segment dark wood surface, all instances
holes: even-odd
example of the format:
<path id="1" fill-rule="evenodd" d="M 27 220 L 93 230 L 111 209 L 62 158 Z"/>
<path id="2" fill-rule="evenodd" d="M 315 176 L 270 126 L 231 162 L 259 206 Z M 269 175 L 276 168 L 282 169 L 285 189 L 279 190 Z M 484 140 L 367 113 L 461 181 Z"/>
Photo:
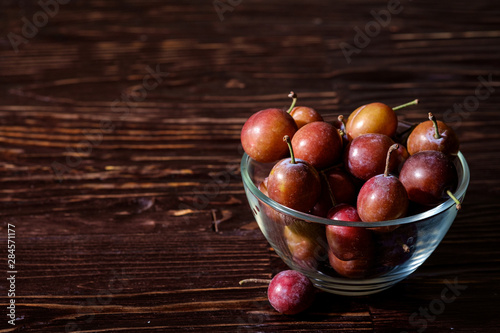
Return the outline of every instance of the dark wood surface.
<path id="1" fill-rule="evenodd" d="M 219 16 L 212 1 L 74 1 L 54 7 L 44 26 L 42 7 L 35 1 L 2 1 L 0 10 L 0 239 L 2 262 L 0 273 L 0 332 L 299 332 L 403 332 L 499 332 L 500 278 L 499 220 L 500 164 L 500 5 L 494 1 L 401 1 L 401 8 L 377 34 L 376 25 L 366 46 L 351 54 L 350 64 L 343 55 L 342 42 L 355 46 L 356 27 L 364 30 L 374 18 L 370 12 L 387 10 L 388 1 L 271 1 L 249 0 L 216 2 L 224 12 Z M 294 318 L 277 314 L 267 302 L 265 285 L 238 286 L 238 281 L 247 277 L 268 278 L 285 268 L 258 229 L 246 201 L 239 173 L 241 125 L 254 112 L 267 107 L 286 107 L 291 88 L 300 94 L 300 103 L 318 109 L 328 120 L 368 102 L 379 101 L 395 106 L 419 97 L 421 106 L 399 111 L 400 120 L 421 121 L 429 111 L 453 124 L 462 142 L 461 149 L 471 167 L 471 183 L 461 212 L 435 253 L 410 277 L 389 290 L 370 297 L 350 298 L 320 293 L 313 307 L 305 314 Z M 8 223 L 16 226 L 16 326 L 8 325 L 7 241 Z M 452 303 L 436 308 L 448 279 L 466 287 Z M 40 26 L 35 33 L 28 26 L 35 16 Z M 482 78 L 491 83 L 476 91 Z M 427 308 L 432 310 L 426 319 L 419 313 Z M 154 80 L 149 71 L 159 72 Z"/>

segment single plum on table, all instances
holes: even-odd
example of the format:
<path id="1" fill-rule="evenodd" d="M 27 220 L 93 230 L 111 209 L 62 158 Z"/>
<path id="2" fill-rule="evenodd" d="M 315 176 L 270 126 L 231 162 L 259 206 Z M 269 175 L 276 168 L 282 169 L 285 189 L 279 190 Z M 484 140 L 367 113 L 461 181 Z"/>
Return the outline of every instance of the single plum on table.
<path id="1" fill-rule="evenodd" d="M 288 315 L 292 315 L 300 313 L 310 307 L 314 300 L 315 289 L 310 280 L 300 272 L 292 270 L 287 270 L 279 273 L 271 280 L 268 289 L 268 298 L 271 305 L 279 312 Z"/>

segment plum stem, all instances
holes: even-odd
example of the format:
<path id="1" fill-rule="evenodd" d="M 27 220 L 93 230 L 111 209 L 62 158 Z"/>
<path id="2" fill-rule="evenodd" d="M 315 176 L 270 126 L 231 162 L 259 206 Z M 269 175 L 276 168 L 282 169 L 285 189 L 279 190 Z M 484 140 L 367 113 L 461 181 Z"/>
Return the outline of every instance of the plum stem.
<path id="1" fill-rule="evenodd" d="M 239 285 L 242 285 L 248 283 L 257 283 L 268 284 L 272 281 L 269 279 L 263 279 L 249 278 L 251 279 L 246 279 L 239 281 Z"/>
<path id="2" fill-rule="evenodd" d="M 387 177 L 389 174 L 389 168 L 391 153 L 395 150 L 399 149 L 399 145 L 397 144 L 393 144 L 388 150 L 388 151 L 386 159 L 386 163 L 384 173 L 384 177 Z"/>
<path id="3" fill-rule="evenodd" d="M 394 106 L 393 111 L 396 111 L 400 109 L 404 108 L 408 106 L 415 105 L 417 105 L 419 101 L 420 100 L 416 99 L 412 101 L 395 107 Z"/>
<path id="4" fill-rule="evenodd" d="M 429 120 L 431 120 L 433 123 L 434 128 L 435 132 L 434 134 L 434 138 L 437 139 L 441 138 L 441 136 L 439 132 L 438 125 L 436 119 L 433 114 L 429 112 L 428 114 Z"/>
<path id="5" fill-rule="evenodd" d="M 456 209 L 459 210 L 461 209 L 461 203 L 453 194 L 450 190 L 447 190 L 446 192 L 451 199 L 456 203 Z"/>
<path id="6" fill-rule="evenodd" d="M 345 131 L 346 124 L 344 120 L 344 116 L 343 115 L 339 115 L 337 119 L 338 119 L 338 120 L 342 125 L 342 126 L 341 130 L 344 131 Z"/>
<path id="7" fill-rule="evenodd" d="M 329 182 L 326 173 L 323 171 L 320 172 L 326 184 L 330 198 L 330 199 L 332 203 L 333 207 L 335 207 L 337 203 L 335 197 L 333 193 L 333 191 Z"/>
<path id="8" fill-rule="evenodd" d="M 344 116 L 343 115 L 339 115 L 337 119 L 341 123 L 341 127 L 338 131 L 342 138 L 346 133 L 346 125 L 344 120 Z"/>
<path id="9" fill-rule="evenodd" d="M 294 108 L 298 97 L 296 93 L 292 91 L 291 91 L 288 96 L 288 97 L 293 99 L 292 102 L 292 103 L 287 112 L 288 113 L 290 113 L 293 109 Z"/>
<path id="10" fill-rule="evenodd" d="M 292 164 L 296 164 L 296 163 L 292 146 L 290 137 L 287 135 L 285 135 L 283 139 L 287 144 L 289 148 L 291 158 L 291 162 Z"/>

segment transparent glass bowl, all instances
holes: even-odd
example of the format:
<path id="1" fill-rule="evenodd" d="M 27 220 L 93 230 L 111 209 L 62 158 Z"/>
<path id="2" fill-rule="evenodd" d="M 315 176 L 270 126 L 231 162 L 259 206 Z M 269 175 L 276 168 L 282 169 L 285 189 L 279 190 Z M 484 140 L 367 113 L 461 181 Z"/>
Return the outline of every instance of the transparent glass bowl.
<path id="1" fill-rule="evenodd" d="M 336 221 L 300 212 L 286 207 L 270 199 L 259 190 L 258 186 L 268 175 L 274 163 L 266 164 L 256 162 L 245 153 L 241 162 L 241 172 L 246 195 L 251 209 L 262 232 L 275 251 L 290 268 L 301 272 L 309 278 L 317 288 L 331 293 L 343 295 L 366 295 L 376 293 L 386 289 L 404 279 L 418 268 L 431 254 L 441 242 L 454 220 L 458 212 L 455 203 L 450 199 L 424 212 L 396 220 L 370 223 Z M 330 263 L 329 256 L 332 252 L 329 248 L 326 236 L 326 225 L 347 226 L 358 228 L 369 228 L 375 240 L 375 248 L 373 257 L 368 266 L 361 263 L 362 269 L 358 269 L 355 262 L 343 262 L 334 269 Z M 470 180 L 469 168 L 463 155 L 460 152 L 455 160 L 459 179 L 457 188 L 454 194 L 461 201 L 463 200 Z M 374 227 L 392 227 L 396 229 L 384 233 L 372 231 Z M 341 276 L 338 272 L 343 272 Z"/>

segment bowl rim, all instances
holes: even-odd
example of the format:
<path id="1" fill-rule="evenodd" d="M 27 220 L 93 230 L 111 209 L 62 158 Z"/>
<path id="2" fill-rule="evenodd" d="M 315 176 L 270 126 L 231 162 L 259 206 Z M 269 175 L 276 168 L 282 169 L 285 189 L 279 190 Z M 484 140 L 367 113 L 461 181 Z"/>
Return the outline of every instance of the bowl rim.
<path id="1" fill-rule="evenodd" d="M 244 152 L 240 166 L 241 173 L 244 186 L 256 197 L 267 205 L 280 212 L 305 221 L 310 222 L 318 223 L 326 225 L 347 226 L 368 228 L 401 225 L 421 221 L 431 217 L 436 216 L 455 205 L 457 204 L 450 198 L 437 206 L 418 214 L 398 219 L 378 222 L 353 222 L 337 220 L 333 220 L 298 211 L 282 205 L 266 196 L 259 190 L 250 177 L 248 170 L 248 165 L 252 159 Z M 458 152 L 457 157 L 462 168 L 462 176 L 459 180 L 457 188 L 453 194 L 458 198 L 462 198 L 465 194 L 470 182 L 470 171 L 466 160 L 462 153 Z"/>

